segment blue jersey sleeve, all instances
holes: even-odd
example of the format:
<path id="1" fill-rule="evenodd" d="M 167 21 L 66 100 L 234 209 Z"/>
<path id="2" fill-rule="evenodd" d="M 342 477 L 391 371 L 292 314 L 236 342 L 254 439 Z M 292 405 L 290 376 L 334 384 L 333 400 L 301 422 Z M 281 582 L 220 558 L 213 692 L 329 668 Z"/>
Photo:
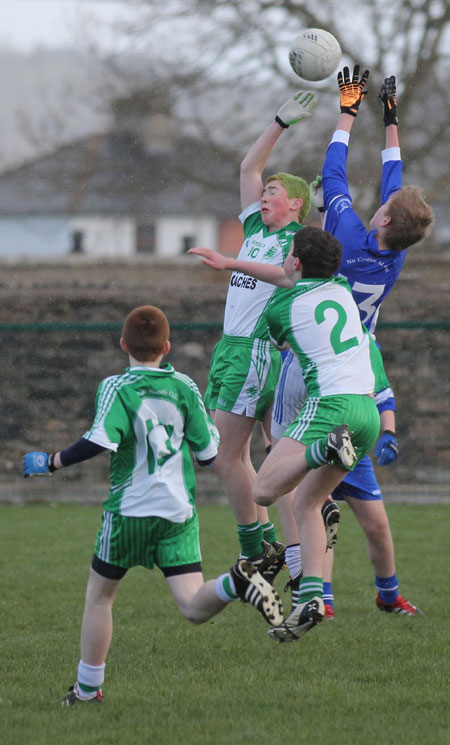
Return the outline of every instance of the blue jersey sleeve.
<path id="1" fill-rule="evenodd" d="M 385 204 L 393 193 L 402 188 L 402 162 L 400 156 L 400 148 L 390 148 L 382 151 L 382 160 L 383 164 L 382 171 L 381 194 L 381 205 Z"/>
<path id="2" fill-rule="evenodd" d="M 388 295 L 402 268 L 406 252 L 385 251 L 379 249 L 375 230 L 367 231 L 362 221 L 353 208 L 347 177 L 348 133 L 337 129 L 327 150 L 322 172 L 325 216 L 324 229 L 331 233 L 341 242 L 343 251 L 339 274 L 347 278 L 360 311 L 361 321 L 374 333 L 381 301 Z M 382 151 L 382 163 L 381 204 L 385 203 L 394 192 L 402 187 L 402 163 L 400 159 L 400 149 L 395 147 Z"/>
<path id="3" fill-rule="evenodd" d="M 326 211 L 337 197 L 346 197 L 351 201 L 347 177 L 346 162 L 347 164 L 348 146 L 344 142 L 336 141 L 332 141 L 328 146 L 325 159 L 322 170 L 322 183 L 324 198 L 324 210 Z"/>
<path id="4" fill-rule="evenodd" d="M 377 406 L 378 410 L 380 414 L 384 411 L 389 410 L 396 411 L 396 406 L 394 394 L 391 388 L 387 388 L 375 394 L 375 399 Z"/>
<path id="5" fill-rule="evenodd" d="M 322 171 L 322 179 L 324 198 L 324 208 L 325 214 L 324 229 L 336 236 L 342 243 L 344 253 L 348 256 L 349 252 L 358 253 L 367 242 L 367 232 L 361 220 L 354 210 L 348 184 L 346 164 L 347 164 L 348 146 L 344 142 L 332 140 L 328 147 Z"/>

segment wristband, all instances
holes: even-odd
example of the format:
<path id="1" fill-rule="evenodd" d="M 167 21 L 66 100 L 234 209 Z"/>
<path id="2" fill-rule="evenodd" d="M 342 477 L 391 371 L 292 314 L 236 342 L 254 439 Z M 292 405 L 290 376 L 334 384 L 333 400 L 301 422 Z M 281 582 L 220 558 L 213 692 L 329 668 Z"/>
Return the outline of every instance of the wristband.
<path id="1" fill-rule="evenodd" d="M 276 115 L 275 118 L 275 122 L 279 124 L 282 128 L 286 128 L 285 129 L 289 127 L 289 124 L 287 124 L 280 119 L 278 115 Z"/>
<path id="2" fill-rule="evenodd" d="M 48 457 L 47 467 L 49 472 L 53 473 L 57 470 L 55 466 L 54 465 L 54 459 L 56 454 L 55 453 L 53 454 L 49 454 Z"/>

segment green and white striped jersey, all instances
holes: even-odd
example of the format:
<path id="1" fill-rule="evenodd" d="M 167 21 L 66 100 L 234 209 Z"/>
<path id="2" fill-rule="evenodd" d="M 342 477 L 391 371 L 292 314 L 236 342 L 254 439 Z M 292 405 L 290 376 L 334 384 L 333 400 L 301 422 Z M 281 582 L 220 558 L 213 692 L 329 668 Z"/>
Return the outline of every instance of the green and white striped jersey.
<path id="1" fill-rule="evenodd" d="M 298 281 L 292 290 L 286 290 L 271 302 L 267 312 L 270 336 L 277 346 L 282 346 L 286 340 L 299 360 L 309 396 L 325 396 L 347 394 L 372 394 L 377 388 L 379 375 L 384 375 L 384 369 L 379 369 L 381 357 L 367 330 L 362 326 L 358 308 L 352 296 L 350 287 L 344 278 L 334 277 L 330 279 L 303 279 Z"/>
<path id="2" fill-rule="evenodd" d="M 230 281 L 226 301 L 223 330 L 225 335 L 240 337 L 268 339 L 267 323 L 265 317 L 265 310 L 270 299 L 280 291 L 275 286 L 239 272 L 233 272 Z M 262 203 L 258 202 L 247 207 L 239 217 L 243 224 L 245 239 L 238 256 L 239 260 L 267 263 L 276 266 L 282 266 L 289 251 L 293 235 L 302 227 L 298 222 L 292 222 L 282 229 L 270 232 L 262 221 L 260 209 Z"/>
<path id="3" fill-rule="evenodd" d="M 207 413 L 197 385 L 186 375 L 176 372 L 170 364 L 159 368 L 136 366 L 127 368 L 124 374 L 108 377 L 99 385 L 96 402 L 96 417 L 90 430 L 83 437 L 110 450 L 110 491 L 104 509 L 127 516 L 159 516 L 174 522 L 183 522 L 193 515 L 193 505 L 195 497 L 195 475 L 190 450 L 198 461 L 207 460 L 217 455 L 219 438 L 218 431 Z"/>

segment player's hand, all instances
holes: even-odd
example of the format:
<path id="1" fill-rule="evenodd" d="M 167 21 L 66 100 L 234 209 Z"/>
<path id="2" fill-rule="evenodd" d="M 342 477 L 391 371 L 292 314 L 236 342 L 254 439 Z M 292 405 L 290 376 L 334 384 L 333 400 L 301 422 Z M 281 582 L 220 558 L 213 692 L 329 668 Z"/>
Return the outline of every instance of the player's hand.
<path id="1" fill-rule="evenodd" d="M 202 247 L 195 247 L 188 250 L 188 254 L 193 254 L 201 256 L 204 264 L 218 271 L 223 270 L 228 268 L 228 258 L 221 254 L 216 250 Z"/>
<path id="2" fill-rule="evenodd" d="M 313 108 L 317 105 L 317 99 L 314 93 L 310 91 L 299 91 L 282 105 L 275 116 L 275 121 L 285 128 L 304 119 L 311 117 Z"/>
<path id="3" fill-rule="evenodd" d="M 320 174 L 315 177 L 315 178 L 309 185 L 312 204 L 320 211 L 323 212 L 324 206 L 324 202 L 322 180 L 322 175 Z"/>
<path id="4" fill-rule="evenodd" d="M 396 460 L 398 453 L 398 443 L 395 434 L 387 429 L 381 436 L 378 441 L 375 448 L 375 454 L 378 459 L 378 464 L 381 466 L 385 466 L 391 464 Z"/>
<path id="5" fill-rule="evenodd" d="M 53 455 L 44 452 L 36 451 L 25 454 L 23 461 L 24 473 L 24 477 L 34 476 L 51 475 L 55 469 L 53 466 Z"/>
<path id="6" fill-rule="evenodd" d="M 360 66 L 355 64 L 352 79 L 350 79 L 349 67 L 345 67 L 338 73 L 337 78 L 340 94 L 340 107 L 341 113 L 346 113 L 356 117 L 361 102 L 367 93 L 365 86 L 369 77 L 370 72 L 366 69 L 360 78 L 359 76 Z"/>
<path id="7" fill-rule="evenodd" d="M 383 116 L 385 127 L 392 124 L 398 126 L 397 104 L 396 97 L 396 79 L 393 75 L 384 79 L 384 82 L 381 86 L 378 98 L 383 110 Z"/>

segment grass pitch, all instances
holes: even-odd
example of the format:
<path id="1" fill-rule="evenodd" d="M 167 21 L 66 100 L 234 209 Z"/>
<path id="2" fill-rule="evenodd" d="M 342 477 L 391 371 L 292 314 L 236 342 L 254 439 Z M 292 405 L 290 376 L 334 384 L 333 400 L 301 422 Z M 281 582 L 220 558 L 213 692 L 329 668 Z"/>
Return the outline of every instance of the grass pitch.
<path id="1" fill-rule="evenodd" d="M 423 619 L 384 615 L 375 608 L 372 570 L 367 558 L 364 537 L 348 507 L 343 506 L 336 555 L 334 584 L 336 620 L 325 622 L 294 644 L 276 644 L 266 636 L 267 625 L 254 609 L 237 601 L 209 623 L 195 628 L 180 616 L 158 569 L 150 573 L 139 567 L 128 574 L 119 591 L 114 611 L 115 633 L 107 663 L 103 705 L 62 709 L 58 702 L 75 680 L 79 653 L 79 632 L 87 573 L 96 532 L 100 525 L 101 508 L 59 505 L 0 506 L 1 616 L 1 650 L 0 735 L 3 745 L 166 745 L 181 742 L 185 745 L 329 745 L 449 745 L 450 719 L 449 707 L 448 536 L 450 506 L 387 505 L 396 547 L 400 592 L 426 612 Z M 230 508 L 207 505 L 199 509 L 205 577 L 209 578 L 228 569 L 239 549 Z M 282 572 L 276 583 L 288 609 L 290 595 L 282 593 L 288 572 Z"/>

